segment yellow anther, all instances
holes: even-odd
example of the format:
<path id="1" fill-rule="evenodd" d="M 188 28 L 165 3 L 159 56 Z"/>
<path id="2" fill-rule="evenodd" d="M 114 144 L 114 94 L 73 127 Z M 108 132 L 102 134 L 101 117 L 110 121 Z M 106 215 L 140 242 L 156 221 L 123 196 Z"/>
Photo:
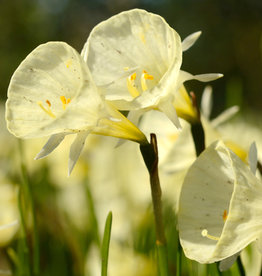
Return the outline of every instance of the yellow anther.
<path id="1" fill-rule="evenodd" d="M 60 100 L 61 100 L 63 104 L 66 104 L 66 100 L 65 96 L 60 96 Z"/>
<path id="2" fill-rule="evenodd" d="M 136 80 L 136 73 L 133 73 L 130 77 L 131 82 L 132 81 Z"/>
<path id="3" fill-rule="evenodd" d="M 152 80 L 155 78 L 151 75 L 150 75 L 145 71 L 143 71 L 141 78 L 141 84 L 142 90 L 143 92 L 147 90 L 148 90 L 148 86 L 147 85 L 146 80 Z"/>
<path id="4" fill-rule="evenodd" d="M 46 102 L 51 109 L 51 104 L 49 100 L 46 100 Z"/>
<path id="5" fill-rule="evenodd" d="M 51 117 L 53 118 L 57 118 L 56 117 L 53 113 L 50 108 L 51 106 L 51 104 L 47 99 L 46 102 L 48 106 L 47 108 L 44 107 L 41 101 L 37 102 L 37 103 L 43 111 Z"/>
<path id="6" fill-rule="evenodd" d="M 223 221 L 225 222 L 226 221 L 228 216 L 227 211 L 228 210 L 224 210 L 223 217 Z"/>
<path id="7" fill-rule="evenodd" d="M 60 96 L 60 100 L 61 100 L 64 111 L 66 109 L 66 105 L 70 103 L 71 101 L 71 99 L 70 98 L 66 99 L 65 96 Z"/>
<path id="8" fill-rule="evenodd" d="M 205 230 L 202 230 L 201 235 L 204 237 L 206 237 L 212 240 L 217 241 L 219 240 L 219 237 L 213 236 L 209 234 L 208 233 L 207 229 L 203 229 Z"/>
<path id="9" fill-rule="evenodd" d="M 136 73 L 134 73 L 128 77 L 127 80 L 127 87 L 129 92 L 134 98 L 140 95 L 139 91 L 138 90 L 135 85 L 136 75 Z"/>

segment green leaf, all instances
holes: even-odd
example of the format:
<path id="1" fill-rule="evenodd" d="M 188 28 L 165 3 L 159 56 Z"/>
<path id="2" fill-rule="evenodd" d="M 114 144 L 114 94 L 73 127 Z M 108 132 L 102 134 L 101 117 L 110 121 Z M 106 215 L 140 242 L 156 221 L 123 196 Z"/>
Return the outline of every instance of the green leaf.
<path id="1" fill-rule="evenodd" d="M 107 268 L 108 262 L 109 248 L 111 232 L 112 220 L 112 212 L 110 211 L 108 215 L 106 220 L 104 234 L 102 244 L 102 253 L 101 251 L 102 257 L 102 263 L 101 276 L 107 276 Z"/>

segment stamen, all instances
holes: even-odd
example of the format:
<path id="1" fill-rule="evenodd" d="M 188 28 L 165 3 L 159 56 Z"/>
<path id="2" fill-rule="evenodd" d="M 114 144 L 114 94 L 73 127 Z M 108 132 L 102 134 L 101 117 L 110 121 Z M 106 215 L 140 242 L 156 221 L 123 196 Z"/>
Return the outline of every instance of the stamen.
<path id="1" fill-rule="evenodd" d="M 41 101 L 37 102 L 37 103 L 43 111 L 53 118 L 57 118 L 56 117 L 53 113 L 50 108 L 51 106 L 51 104 L 47 99 L 46 102 L 48 104 L 48 108 L 45 108 L 42 103 Z"/>
<path id="2" fill-rule="evenodd" d="M 227 211 L 228 210 L 224 210 L 223 217 L 223 221 L 225 222 L 226 221 L 228 216 Z"/>
<path id="3" fill-rule="evenodd" d="M 219 240 L 219 237 L 213 236 L 209 234 L 208 233 L 207 229 L 203 229 L 205 230 L 202 230 L 201 235 L 204 237 L 206 237 L 212 240 L 217 241 Z"/>
<path id="4" fill-rule="evenodd" d="M 129 93 L 135 98 L 136 97 L 140 95 L 140 94 L 135 85 L 136 75 L 136 73 L 134 73 L 128 77 L 127 80 L 127 85 Z"/>
<path id="5" fill-rule="evenodd" d="M 63 110 L 65 110 L 67 105 L 68 104 L 72 101 L 71 100 L 70 98 L 66 99 L 65 96 L 60 96 L 60 100 L 61 100 L 63 106 Z"/>
<path id="6" fill-rule="evenodd" d="M 150 75 L 144 70 L 142 75 L 141 78 L 141 85 L 143 92 L 147 90 L 148 90 L 148 86 L 147 85 L 146 80 L 152 80 L 155 78 L 151 75 Z"/>

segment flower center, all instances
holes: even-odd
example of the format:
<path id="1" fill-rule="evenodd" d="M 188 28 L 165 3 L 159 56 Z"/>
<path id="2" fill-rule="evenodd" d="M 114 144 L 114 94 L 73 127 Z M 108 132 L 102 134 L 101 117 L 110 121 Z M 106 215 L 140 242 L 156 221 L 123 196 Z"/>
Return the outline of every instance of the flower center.
<path id="1" fill-rule="evenodd" d="M 134 98 L 140 95 L 139 88 L 139 87 L 136 81 L 137 76 L 136 72 L 132 74 L 127 78 L 127 87 L 129 92 Z M 154 80 L 154 77 L 146 72 L 144 69 L 143 71 L 140 78 L 140 88 L 142 91 L 143 92 L 147 90 L 148 90 L 148 86 L 147 81 L 150 80 Z"/>
<path id="2" fill-rule="evenodd" d="M 42 110 L 51 117 L 54 118 L 56 118 L 56 116 L 51 109 L 51 103 L 48 99 L 44 102 L 46 103 L 45 107 L 41 101 L 38 101 L 37 103 Z M 65 110 L 67 106 L 71 101 L 71 99 L 69 98 L 64 97 L 66 96 L 60 96 L 60 99 L 62 103 L 62 107 L 64 111 Z"/>

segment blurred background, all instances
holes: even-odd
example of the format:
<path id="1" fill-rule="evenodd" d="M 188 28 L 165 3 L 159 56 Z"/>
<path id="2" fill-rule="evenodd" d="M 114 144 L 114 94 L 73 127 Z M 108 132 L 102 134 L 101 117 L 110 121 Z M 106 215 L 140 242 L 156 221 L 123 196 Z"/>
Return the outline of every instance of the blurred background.
<path id="1" fill-rule="evenodd" d="M 100 22 L 121 11 L 136 8 L 142 8 L 163 16 L 167 21 L 180 35 L 182 39 L 193 32 L 201 30 L 202 35 L 196 45 L 184 54 L 182 69 L 195 74 L 217 72 L 224 74 L 224 78 L 213 82 L 215 104 L 213 112 L 213 117 L 226 107 L 237 104 L 244 108 L 259 110 L 262 108 L 261 94 L 262 88 L 262 63 L 261 59 L 262 45 L 262 0 L 230 0 L 226 1 L 212 0 L 187 0 L 183 1 L 165 0 L 38 0 L 0 0 L 0 92 L 1 100 L 5 100 L 9 81 L 13 72 L 24 58 L 37 46 L 48 41 L 65 41 L 75 48 L 80 52 L 92 28 Z M 197 94 L 202 92 L 204 84 L 192 81 L 187 84 L 187 89 L 194 90 Z"/>

